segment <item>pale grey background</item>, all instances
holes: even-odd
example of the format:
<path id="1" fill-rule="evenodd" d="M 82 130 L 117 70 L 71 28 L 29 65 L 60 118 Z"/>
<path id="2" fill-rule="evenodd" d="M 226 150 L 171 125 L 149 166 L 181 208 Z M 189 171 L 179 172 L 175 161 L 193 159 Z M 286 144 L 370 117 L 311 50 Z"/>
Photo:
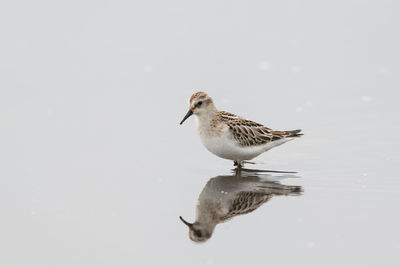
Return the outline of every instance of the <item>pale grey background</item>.
<path id="1" fill-rule="evenodd" d="M 399 266 L 400 242 L 399 224 L 400 184 L 397 169 L 400 165 L 399 116 L 400 25 L 398 1 L 372 1 L 350 0 L 328 1 L 282 1 L 1 1 L 0 9 L 0 266 L 225 266 Z M 305 136 L 257 158 L 258 168 L 299 171 L 298 178 L 286 179 L 283 183 L 304 186 L 305 194 L 300 197 L 276 197 L 254 212 L 218 226 L 212 240 L 199 246 L 188 239 L 187 229 L 178 219 L 179 214 L 192 221 L 198 195 L 210 178 L 231 173 L 231 162 L 217 158 L 204 149 L 195 131 L 193 118 L 181 126 L 177 125 L 187 111 L 187 98 L 198 89 L 206 91 L 213 97 L 218 107 L 265 124 L 276 129 L 304 129 Z"/>

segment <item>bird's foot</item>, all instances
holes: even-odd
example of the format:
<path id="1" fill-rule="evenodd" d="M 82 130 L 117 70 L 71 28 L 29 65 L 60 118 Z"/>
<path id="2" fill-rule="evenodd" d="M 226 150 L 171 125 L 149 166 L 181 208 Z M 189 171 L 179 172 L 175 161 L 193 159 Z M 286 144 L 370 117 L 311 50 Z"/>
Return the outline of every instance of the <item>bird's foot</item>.
<path id="1" fill-rule="evenodd" d="M 236 167 L 239 169 L 243 167 L 242 162 L 243 161 L 238 161 L 234 160 L 234 166 L 238 166 Z"/>

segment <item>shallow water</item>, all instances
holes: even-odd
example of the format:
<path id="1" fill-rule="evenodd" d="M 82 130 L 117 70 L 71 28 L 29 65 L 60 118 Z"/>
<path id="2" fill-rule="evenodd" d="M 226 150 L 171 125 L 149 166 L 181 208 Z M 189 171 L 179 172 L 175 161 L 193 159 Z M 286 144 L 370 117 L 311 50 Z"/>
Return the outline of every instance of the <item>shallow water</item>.
<path id="1" fill-rule="evenodd" d="M 0 237 L 0 266 L 242 266 L 252 264 L 278 266 L 398 266 L 400 249 L 400 184 L 397 169 L 400 165 L 399 116 L 399 48 L 397 2 L 338 1 L 331 3 L 312 1 L 247 4 L 226 2 L 194 4 L 176 1 L 92 3 L 85 1 L 63 5 L 36 1 L 22 6 L 10 2 L 0 10 L 1 47 L 0 112 Z M 187 227 L 178 219 L 180 215 L 190 222 L 194 221 L 198 197 L 211 179 L 232 176 L 232 183 L 237 179 L 231 162 L 215 157 L 202 146 L 196 132 L 193 117 L 178 125 L 187 110 L 187 99 L 197 89 L 205 90 L 213 97 L 217 107 L 256 121 L 278 130 L 303 129 L 305 136 L 273 149 L 257 158 L 246 168 L 291 171 L 297 174 L 267 173 L 250 173 L 253 178 L 275 185 L 301 186 L 303 193 L 294 195 L 273 197 L 253 211 L 218 224 L 208 242 L 197 244 L 189 239 Z"/>

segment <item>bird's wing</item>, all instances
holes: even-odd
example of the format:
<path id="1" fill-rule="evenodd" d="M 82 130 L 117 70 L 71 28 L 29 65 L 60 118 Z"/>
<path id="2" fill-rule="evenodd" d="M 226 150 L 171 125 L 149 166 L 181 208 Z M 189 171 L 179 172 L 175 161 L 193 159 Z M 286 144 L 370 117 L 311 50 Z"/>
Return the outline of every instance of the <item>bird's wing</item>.
<path id="1" fill-rule="evenodd" d="M 267 194 L 264 192 L 240 192 L 233 201 L 228 213 L 222 218 L 223 221 L 227 220 L 235 216 L 249 213 L 253 211 L 262 205 L 270 199 L 274 194 Z"/>
<path id="2" fill-rule="evenodd" d="M 227 112 L 223 111 L 219 111 L 217 114 L 218 119 L 224 122 L 227 122 L 235 120 L 242 119 L 242 118 L 234 114 Z"/>
<path id="3" fill-rule="evenodd" d="M 284 138 L 291 137 L 296 137 L 301 136 L 300 131 L 302 130 L 284 131 L 276 131 L 269 128 L 260 124 L 247 119 L 242 118 L 234 114 L 228 112 L 220 111 L 217 115 L 219 120 L 227 124 L 231 132 L 234 139 L 242 146 L 249 146 L 260 145 L 264 144 Z"/>

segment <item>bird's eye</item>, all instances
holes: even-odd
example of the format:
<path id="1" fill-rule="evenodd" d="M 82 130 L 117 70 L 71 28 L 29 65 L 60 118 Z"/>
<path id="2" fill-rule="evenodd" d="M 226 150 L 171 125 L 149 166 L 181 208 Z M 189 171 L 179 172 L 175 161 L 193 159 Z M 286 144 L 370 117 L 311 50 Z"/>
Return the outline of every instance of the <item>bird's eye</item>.
<path id="1" fill-rule="evenodd" d="M 198 108 L 199 107 L 202 105 L 202 101 L 199 101 L 197 104 Z"/>
<path id="2" fill-rule="evenodd" d="M 195 231 L 195 235 L 198 237 L 202 237 L 202 235 L 201 231 Z"/>

